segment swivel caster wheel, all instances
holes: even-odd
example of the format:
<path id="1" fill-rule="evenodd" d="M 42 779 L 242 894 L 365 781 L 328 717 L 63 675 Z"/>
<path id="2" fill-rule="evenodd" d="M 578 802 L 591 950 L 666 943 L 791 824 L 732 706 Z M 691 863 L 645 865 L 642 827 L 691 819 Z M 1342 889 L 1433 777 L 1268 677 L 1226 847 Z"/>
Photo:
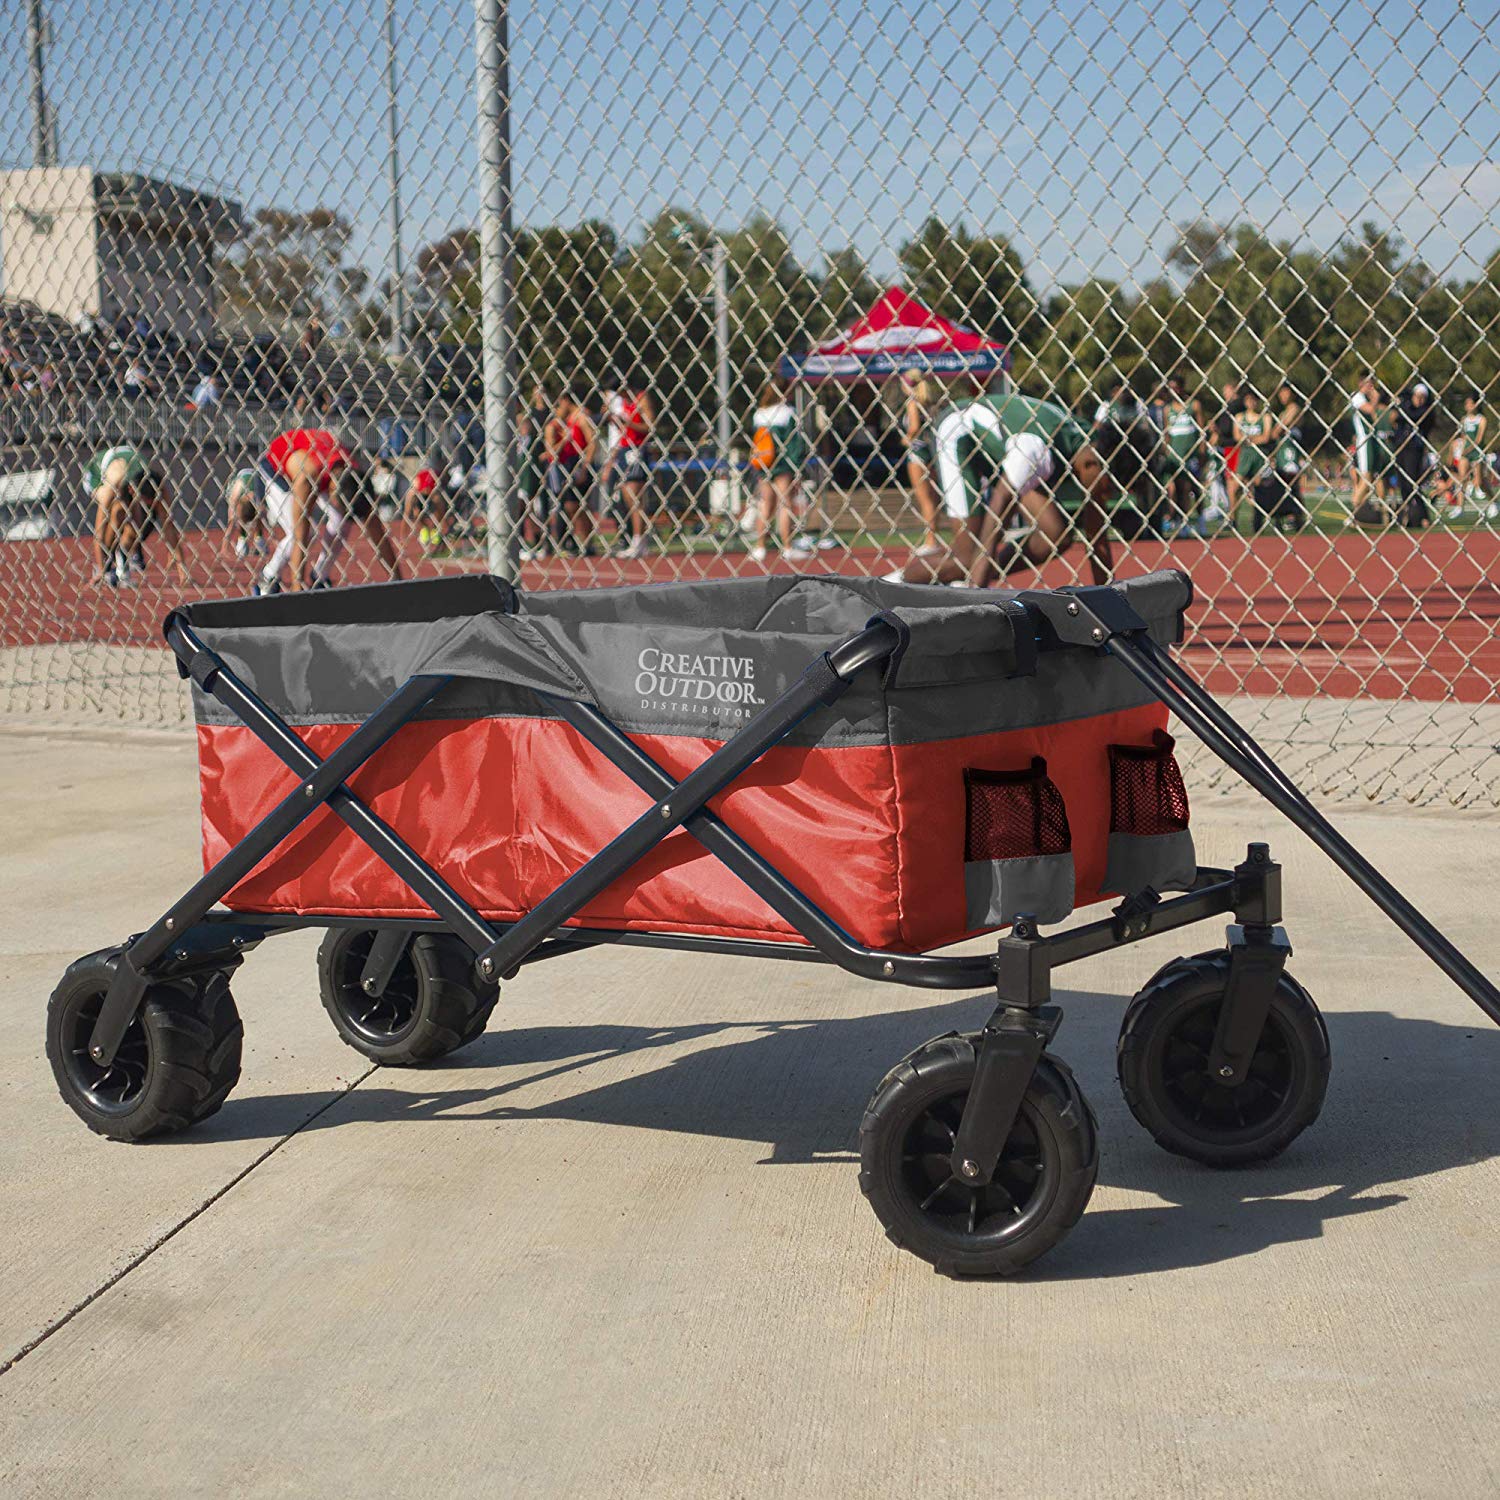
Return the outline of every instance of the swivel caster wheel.
<path id="1" fill-rule="evenodd" d="M 1286 972 L 1281 973 L 1260 1041 L 1242 1081 L 1227 1086 L 1210 1072 L 1209 1057 L 1228 981 L 1230 960 L 1226 949 L 1168 963 L 1137 993 L 1125 1015 L 1117 1047 L 1117 1069 L 1124 1097 L 1133 1114 L 1165 1150 L 1213 1166 L 1235 1166 L 1266 1160 L 1281 1152 L 1316 1119 L 1322 1107 L 1330 1075 L 1330 1045 L 1324 1020 L 1308 992 Z"/>
<path id="2" fill-rule="evenodd" d="M 377 932 L 373 929 L 336 928 L 329 931 L 318 951 L 318 970 L 323 1004 L 344 1042 L 368 1058 L 385 1066 L 405 1066 L 438 1059 L 472 1042 L 483 1033 L 498 998 L 498 986 L 477 984 L 473 972 L 473 954 L 459 939 L 443 932 L 414 935 L 401 955 L 381 996 L 367 995 L 362 986 L 362 974 Z"/>
<path id="3" fill-rule="evenodd" d="M 1016 1273 L 1059 1242 L 1080 1218 L 1093 1190 L 1099 1165 L 1094 1116 L 1068 1068 L 1048 1053 L 1041 1056 L 990 1184 L 973 1187 L 952 1174 L 950 1158 L 965 1103 L 975 1076 L 977 1036 L 953 1034 L 928 1042 L 893 1069 L 876 1089 L 860 1126 L 861 1188 L 892 1242 L 951 1275 L 1006 1275 Z"/>

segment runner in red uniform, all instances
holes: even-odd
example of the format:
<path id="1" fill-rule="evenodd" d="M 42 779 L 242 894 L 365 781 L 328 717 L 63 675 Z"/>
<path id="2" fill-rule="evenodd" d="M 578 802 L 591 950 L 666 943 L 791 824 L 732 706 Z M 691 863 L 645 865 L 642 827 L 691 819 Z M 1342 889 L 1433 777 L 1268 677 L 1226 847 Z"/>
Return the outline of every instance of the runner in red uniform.
<path id="1" fill-rule="evenodd" d="M 644 556 L 649 546 L 650 521 L 642 504 L 642 496 L 650 477 L 651 456 L 649 446 L 655 419 L 655 411 L 651 397 L 638 383 L 633 382 L 620 398 L 617 415 L 620 433 L 614 461 L 626 505 L 631 538 L 624 550 L 626 557 Z"/>
<path id="2" fill-rule="evenodd" d="M 300 428 L 282 433 L 272 441 L 260 466 L 266 488 L 265 507 L 267 520 L 283 534 L 260 577 L 256 593 L 279 593 L 283 569 L 290 558 L 292 589 L 328 587 L 330 569 L 343 547 L 348 520 L 358 521 L 369 537 L 377 554 L 394 580 L 402 577 L 395 552 L 374 503 L 374 497 L 350 450 L 327 428 Z M 315 507 L 322 519 L 321 550 L 308 580 L 306 566 Z"/>

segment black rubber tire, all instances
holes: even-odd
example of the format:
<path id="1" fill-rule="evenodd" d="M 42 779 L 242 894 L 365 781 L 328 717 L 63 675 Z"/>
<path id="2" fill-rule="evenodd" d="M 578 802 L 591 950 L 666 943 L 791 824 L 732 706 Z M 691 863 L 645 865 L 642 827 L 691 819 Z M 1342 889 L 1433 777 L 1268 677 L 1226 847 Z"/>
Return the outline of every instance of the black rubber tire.
<path id="1" fill-rule="evenodd" d="M 360 988 L 360 978 L 375 930 L 336 928 L 329 931 L 319 949 L 318 970 L 323 1004 L 343 1040 L 366 1057 L 385 1066 L 409 1066 L 442 1058 L 473 1041 L 484 1032 L 499 995 L 498 985 L 478 985 L 473 970 L 473 955 L 467 945 L 449 934 L 418 934 L 404 952 L 380 1001 L 371 1001 Z"/>
<path id="2" fill-rule="evenodd" d="M 1165 1150 L 1216 1167 L 1246 1166 L 1275 1157 L 1317 1118 L 1325 1097 L 1331 1069 L 1330 1044 L 1324 1019 L 1310 995 L 1288 972 L 1281 975 L 1261 1040 L 1244 1082 L 1228 1088 L 1209 1075 L 1207 1057 L 1229 973 L 1229 951 L 1221 949 L 1168 963 L 1136 994 L 1124 1017 L 1117 1047 L 1117 1070 L 1124 1098 L 1135 1117 Z"/>
<path id="3" fill-rule="evenodd" d="M 938 1186 L 946 1172 L 947 1149 L 975 1074 L 977 1036 L 953 1034 L 928 1042 L 897 1065 L 876 1088 L 860 1126 L 861 1188 L 891 1241 L 950 1275 L 1009 1275 L 1020 1271 L 1062 1240 L 1082 1215 L 1094 1188 L 1099 1165 L 1095 1118 L 1068 1067 L 1048 1053 L 1041 1056 L 991 1187 L 975 1190 L 950 1177 L 947 1187 Z"/>
<path id="4" fill-rule="evenodd" d="M 182 1130 L 216 1113 L 240 1076 L 243 1030 L 225 971 L 212 971 L 151 984 L 110 1069 L 102 1069 L 87 1056 L 87 1040 L 109 985 L 116 950 L 106 950 L 75 960 L 54 990 L 48 1005 L 46 1050 L 61 1096 L 92 1131 L 116 1140 L 135 1141 Z"/>

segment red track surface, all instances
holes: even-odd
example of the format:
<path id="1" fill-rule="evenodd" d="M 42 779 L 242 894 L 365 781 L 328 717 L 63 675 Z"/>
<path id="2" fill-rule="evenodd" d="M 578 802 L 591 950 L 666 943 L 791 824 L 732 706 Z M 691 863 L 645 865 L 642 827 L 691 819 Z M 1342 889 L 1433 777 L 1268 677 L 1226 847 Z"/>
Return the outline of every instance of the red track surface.
<path id="1" fill-rule="evenodd" d="M 1371 537 L 1359 534 L 1148 544 L 1122 549 L 1121 576 L 1173 565 L 1191 572 L 1197 593 L 1183 659 L 1216 692 L 1246 691 L 1261 695 L 1397 698 L 1474 703 L 1500 700 L 1500 535 L 1477 533 Z M 0 647 L 74 641 L 157 644 L 165 611 L 182 600 L 244 593 L 252 576 L 247 565 L 224 558 L 217 533 L 189 536 L 190 587 L 181 588 L 164 576 L 160 543 L 150 544 L 152 571 L 146 587 L 133 591 L 105 590 L 90 583 L 90 544 L 85 537 L 0 545 Z M 726 556 L 658 557 L 640 561 L 562 561 L 525 565 L 525 587 L 664 581 L 675 576 L 719 577 L 759 570 L 743 553 Z M 821 554 L 802 569 L 856 573 L 888 570 L 906 556 L 867 549 Z M 361 541 L 344 563 L 344 581 L 369 577 L 372 559 Z M 1049 565 L 1042 576 L 1049 585 L 1074 581 L 1072 556 Z M 421 573 L 449 571 L 466 564 L 419 564 Z"/>

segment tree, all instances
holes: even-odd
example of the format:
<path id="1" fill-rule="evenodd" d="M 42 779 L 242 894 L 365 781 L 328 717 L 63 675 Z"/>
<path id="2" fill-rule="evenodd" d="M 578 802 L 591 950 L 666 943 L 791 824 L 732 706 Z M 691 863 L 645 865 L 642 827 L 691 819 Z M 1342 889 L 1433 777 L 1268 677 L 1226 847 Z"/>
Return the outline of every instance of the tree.
<path id="1" fill-rule="evenodd" d="M 924 304 L 955 322 L 1006 342 L 1019 343 L 1026 337 L 1037 308 L 1019 253 L 1004 236 L 970 234 L 962 224 L 951 230 L 940 220 L 930 215 L 914 238 L 899 246 L 898 258 L 906 285 Z"/>
<path id="2" fill-rule="evenodd" d="M 217 262 L 219 306 L 251 331 L 291 335 L 314 313 L 330 324 L 339 320 L 352 324 L 369 289 L 369 273 L 347 259 L 352 229 L 338 211 L 322 207 L 306 210 L 265 207 L 254 213 L 243 233 Z"/>

